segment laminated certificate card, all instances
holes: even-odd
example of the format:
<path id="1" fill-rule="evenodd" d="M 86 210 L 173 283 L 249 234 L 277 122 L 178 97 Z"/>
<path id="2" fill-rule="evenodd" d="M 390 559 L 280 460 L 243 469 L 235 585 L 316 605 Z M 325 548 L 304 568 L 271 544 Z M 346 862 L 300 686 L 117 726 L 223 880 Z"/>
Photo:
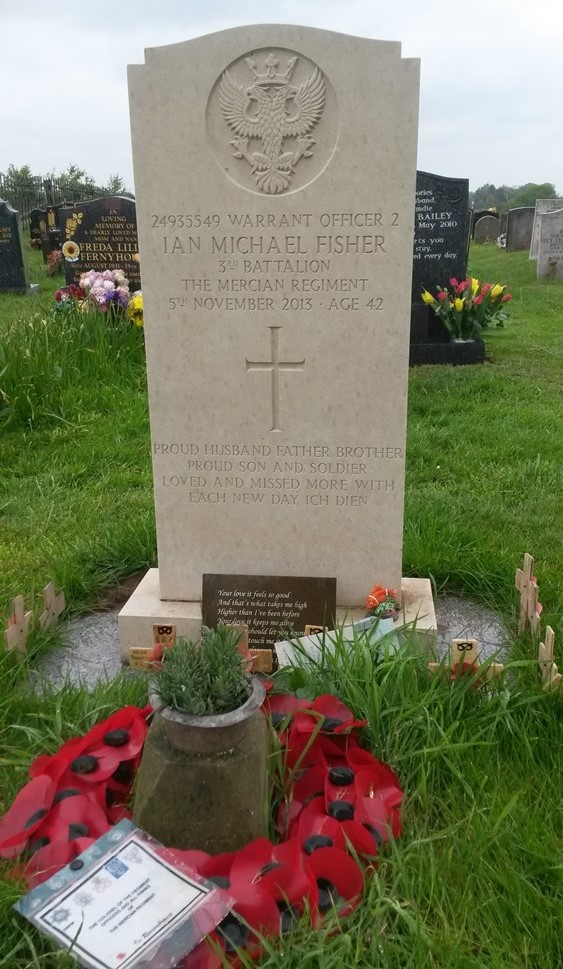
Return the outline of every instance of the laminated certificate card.
<path id="1" fill-rule="evenodd" d="M 173 966 L 209 933 L 227 913 L 230 907 L 228 895 L 190 870 L 181 860 L 181 854 L 164 848 L 129 821 L 123 821 L 74 861 L 19 901 L 15 908 L 41 930 L 55 939 L 62 947 L 70 950 L 82 966 L 92 969 L 131 969 L 141 965 L 158 969 Z"/>

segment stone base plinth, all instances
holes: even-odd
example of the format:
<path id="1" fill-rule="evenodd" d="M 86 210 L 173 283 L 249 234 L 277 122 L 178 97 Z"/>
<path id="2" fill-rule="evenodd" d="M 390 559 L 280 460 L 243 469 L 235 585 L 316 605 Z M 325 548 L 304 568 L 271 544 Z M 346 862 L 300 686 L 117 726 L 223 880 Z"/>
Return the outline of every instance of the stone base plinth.
<path id="1" fill-rule="evenodd" d="M 161 600 L 158 569 L 150 569 L 119 614 L 118 621 L 120 650 L 122 661 L 129 663 L 131 647 L 151 647 L 153 643 L 153 624 L 175 624 L 177 636 L 196 640 L 201 636 L 202 618 L 201 602 L 172 600 Z M 430 580 L 421 578 L 403 578 L 401 582 L 401 609 L 396 625 L 415 623 L 417 634 L 423 646 L 430 647 L 434 644 L 437 632 L 437 627 Z M 337 606 L 337 624 L 359 621 L 366 615 L 365 609 L 348 609 L 344 606 Z"/>
<path id="2" fill-rule="evenodd" d="M 153 625 L 175 624 L 177 637 L 189 639 L 200 639 L 202 624 L 201 602 L 192 601 L 164 600 L 160 598 L 159 570 L 154 568 L 149 570 L 120 612 L 118 618 L 118 628 L 121 660 L 128 663 L 130 658 L 130 649 L 136 647 L 153 647 Z"/>

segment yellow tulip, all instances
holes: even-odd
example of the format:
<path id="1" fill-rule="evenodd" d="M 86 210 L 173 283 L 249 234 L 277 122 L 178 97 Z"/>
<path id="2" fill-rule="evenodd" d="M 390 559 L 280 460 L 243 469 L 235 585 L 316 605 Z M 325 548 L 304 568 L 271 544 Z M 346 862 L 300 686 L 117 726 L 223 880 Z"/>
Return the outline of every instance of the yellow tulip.
<path id="1" fill-rule="evenodd" d="M 472 277 L 471 284 L 472 293 L 474 296 L 477 292 L 480 284 L 478 279 Z"/>
<path id="2" fill-rule="evenodd" d="M 460 298 L 456 298 L 454 303 L 455 309 L 456 311 L 461 312 L 463 309 L 464 304 L 465 300 Z"/>
<path id="3" fill-rule="evenodd" d="M 498 297 L 503 291 L 504 287 L 499 284 L 495 284 L 492 289 L 491 292 L 491 297 L 494 299 Z"/>
<path id="4" fill-rule="evenodd" d="M 434 303 L 435 301 L 434 297 L 428 291 L 424 290 L 422 293 L 422 298 L 425 303 L 430 304 Z"/>

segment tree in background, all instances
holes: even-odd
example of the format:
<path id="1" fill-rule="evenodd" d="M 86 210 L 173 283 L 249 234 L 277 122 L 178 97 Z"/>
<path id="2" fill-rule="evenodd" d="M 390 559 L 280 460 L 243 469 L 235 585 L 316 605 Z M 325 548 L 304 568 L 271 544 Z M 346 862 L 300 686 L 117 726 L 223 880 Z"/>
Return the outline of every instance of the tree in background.
<path id="1" fill-rule="evenodd" d="M 503 185 L 498 188 L 492 184 L 487 183 L 469 194 L 469 201 L 475 210 L 494 209 L 498 212 L 521 206 L 534 206 L 537 198 L 556 198 L 557 194 L 554 184 L 550 183 L 537 184 L 532 182 L 521 186 L 509 186 Z"/>

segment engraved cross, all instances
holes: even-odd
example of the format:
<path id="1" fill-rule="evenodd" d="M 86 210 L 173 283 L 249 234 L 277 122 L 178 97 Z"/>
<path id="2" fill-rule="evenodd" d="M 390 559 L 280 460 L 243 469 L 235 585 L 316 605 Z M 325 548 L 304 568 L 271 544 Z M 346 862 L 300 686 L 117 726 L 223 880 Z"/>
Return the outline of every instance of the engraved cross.
<path id="1" fill-rule="evenodd" d="M 304 370 L 305 359 L 298 361 L 279 361 L 279 348 L 278 331 L 283 327 L 279 326 L 270 326 L 271 336 L 271 361 L 250 361 L 246 359 L 246 371 L 261 371 L 272 372 L 272 431 L 281 431 L 280 422 L 280 401 L 279 378 L 280 371 L 289 371 L 298 372 Z"/>

